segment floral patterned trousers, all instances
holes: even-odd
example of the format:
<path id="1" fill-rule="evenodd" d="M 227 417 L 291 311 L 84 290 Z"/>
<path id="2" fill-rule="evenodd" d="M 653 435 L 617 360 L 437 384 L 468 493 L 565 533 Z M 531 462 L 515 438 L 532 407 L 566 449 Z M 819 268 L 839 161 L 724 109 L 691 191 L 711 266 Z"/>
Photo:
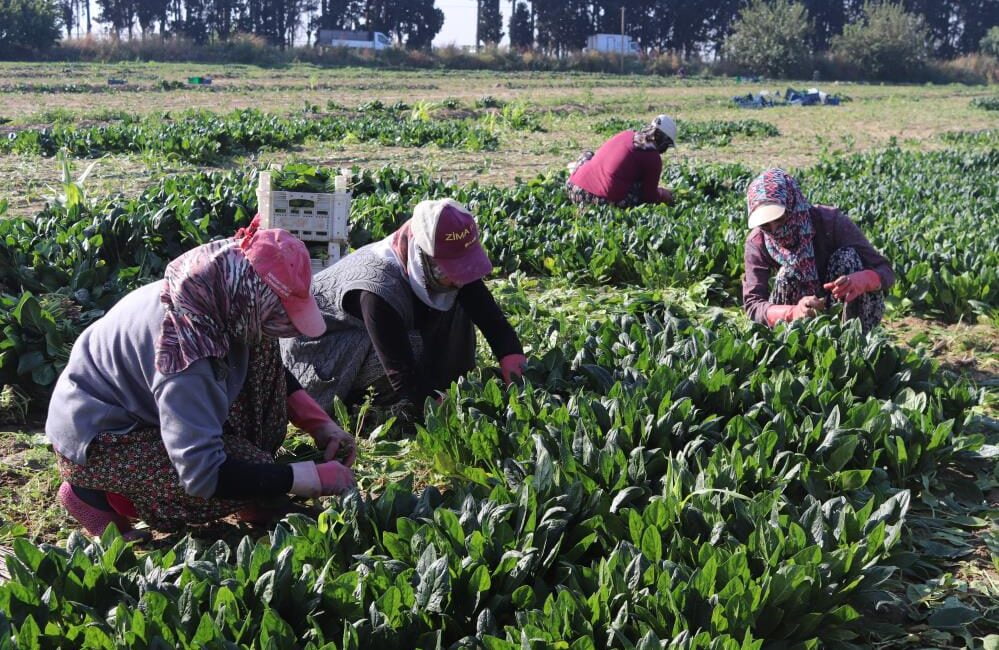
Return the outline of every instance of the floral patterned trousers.
<path id="1" fill-rule="evenodd" d="M 101 433 L 88 445 L 86 465 L 78 465 L 57 453 L 58 465 L 62 479 L 75 486 L 120 494 L 132 501 L 140 518 L 153 528 L 164 531 L 176 531 L 188 524 L 214 521 L 255 503 L 239 500 L 194 497 L 186 493 L 165 449 L 158 427 L 147 427 L 120 434 Z M 223 425 L 222 440 L 226 457 L 254 463 L 271 463 L 287 432 L 286 381 L 276 339 L 267 339 L 251 350 L 246 380 Z"/>

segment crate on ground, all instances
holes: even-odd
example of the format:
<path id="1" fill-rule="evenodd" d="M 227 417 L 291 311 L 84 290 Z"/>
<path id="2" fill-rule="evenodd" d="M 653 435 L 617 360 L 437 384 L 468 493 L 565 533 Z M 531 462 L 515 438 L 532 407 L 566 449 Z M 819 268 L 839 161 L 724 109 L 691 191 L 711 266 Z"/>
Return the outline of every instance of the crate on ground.
<path id="1" fill-rule="evenodd" d="M 346 190 L 347 180 L 344 175 L 335 178 L 335 191 L 331 193 L 319 193 L 273 190 L 271 171 L 262 171 L 259 175 L 259 181 L 257 190 L 258 210 L 261 220 L 261 227 L 281 228 L 287 230 L 304 242 L 310 250 L 314 273 L 340 260 L 347 252 L 349 234 L 348 219 L 350 208 L 351 194 Z"/>

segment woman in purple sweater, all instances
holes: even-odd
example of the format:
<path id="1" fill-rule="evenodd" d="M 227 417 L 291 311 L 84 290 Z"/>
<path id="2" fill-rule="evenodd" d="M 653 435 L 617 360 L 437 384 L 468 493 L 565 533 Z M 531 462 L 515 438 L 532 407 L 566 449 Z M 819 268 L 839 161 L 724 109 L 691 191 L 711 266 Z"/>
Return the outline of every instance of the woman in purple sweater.
<path id="1" fill-rule="evenodd" d="M 859 318 L 865 333 L 879 323 L 884 313 L 884 291 L 894 283 L 895 277 L 888 260 L 874 248 L 856 225 L 836 208 L 810 204 L 803 196 L 795 180 L 782 169 L 772 168 L 762 173 L 747 188 L 747 198 L 750 232 L 745 244 L 743 290 L 744 308 L 752 320 L 774 327 L 778 322 L 813 317 L 828 307 L 830 300 L 843 302 L 847 317 Z M 773 275 L 774 279 L 772 290 L 769 285 Z"/>
<path id="2" fill-rule="evenodd" d="M 201 245 L 168 264 L 164 279 L 131 292 L 80 336 L 54 389 L 45 431 L 55 450 L 63 482 L 57 496 L 62 506 L 91 534 L 100 534 L 111 522 L 132 538 L 131 521 L 139 518 L 158 530 L 177 530 L 186 524 L 208 522 L 238 511 L 243 519 L 259 522 L 272 512 L 260 505 L 293 494 L 310 497 L 339 493 L 353 486 L 354 442 L 287 373 L 281 362 L 277 340 L 281 337 L 322 334 L 326 327 L 311 290 L 310 263 L 306 247 L 284 229 L 247 230 L 233 238 Z M 286 436 L 288 419 L 313 435 L 324 461 L 276 464 L 274 455 Z"/>
<path id="3" fill-rule="evenodd" d="M 566 184 L 566 189 L 570 199 L 577 204 L 613 205 L 619 207 L 631 207 L 646 203 L 663 203 L 672 204 L 673 198 L 669 189 L 657 187 L 662 171 L 662 154 L 670 147 L 675 145 L 677 130 L 675 122 L 667 115 L 659 115 L 646 127 L 638 131 L 628 130 L 617 134 L 604 143 L 595 153 L 588 151 L 583 153 L 575 164 L 569 166 L 572 170 Z"/>

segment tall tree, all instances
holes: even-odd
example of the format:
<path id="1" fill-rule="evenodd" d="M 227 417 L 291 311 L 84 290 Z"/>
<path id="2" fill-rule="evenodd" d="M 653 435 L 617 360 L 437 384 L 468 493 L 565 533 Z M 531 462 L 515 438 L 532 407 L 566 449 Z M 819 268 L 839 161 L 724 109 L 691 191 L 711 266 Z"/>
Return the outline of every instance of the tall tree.
<path id="1" fill-rule="evenodd" d="M 60 9 L 53 0 L 4 0 L 0 5 L 0 55 L 15 56 L 31 51 L 48 49 L 57 43 L 61 34 L 60 17 Z"/>
<path id="2" fill-rule="evenodd" d="M 832 37 L 842 32 L 843 27 L 846 23 L 846 10 L 843 0 L 801 0 L 813 22 L 813 47 L 818 51 L 826 50 Z"/>
<path id="3" fill-rule="evenodd" d="M 754 0 L 740 14 L 732 28 L 732 33 L 725 44 L 725 54 L 729 60 L 748 71 L 778 77 L 789 77 L 801 71 L 810 58 L 811 53 L 807 44 L 811 41 L 811 26 L 807 12 L 803 5 L 787 0 Z"/>
<path id="4" fill-rule="evenodd" d="M 76 15 L 75 11 L 78 6 L 78 0 L 59 0 L 58 7 L 62 25 L 66 28 L 66 37 L 71 39 Z"/>
<path id="5" fill-rule="evenodd" d="M 981 41 L 992 27 L 999 25 L 999 0 L 956 0 L 958 20 L 962 26 L 960 36 L 957 42 L 957 50 L 961 53 L 970 53 L 978 50 Z"/>
<path id="6" fill-rule="evenodd" d="M 866 76 L 893 81 L 913 78 L 921 71 L 929 56 L 928 31 L 922 17 L 908 12 L 899 4 L 869 2 L 864 5 L 864 18 L 846 25 L 842 34 L 832 39 L 832 50 L 838 57 L 859 67 Z"/>
<path id="7" fill-rule="evenodd" d="M 530 48 L 533 43 L 533 29 L 531 23 L 531 14 L 526 3 L 522 1 L 516 2 L 516 6 L 512 9 L 509 26 L 510 42 L 510 48 L 518 50 L 525 50 Z"/>
<path id="8" fill-rule="evenodd" d="M 500 12 L 500 0 L 477 0 L 477 20 L 476 47 L 482 44 L 493 45 L 497 44 L 503 38 L 502 20 L 502 16 Z"/>

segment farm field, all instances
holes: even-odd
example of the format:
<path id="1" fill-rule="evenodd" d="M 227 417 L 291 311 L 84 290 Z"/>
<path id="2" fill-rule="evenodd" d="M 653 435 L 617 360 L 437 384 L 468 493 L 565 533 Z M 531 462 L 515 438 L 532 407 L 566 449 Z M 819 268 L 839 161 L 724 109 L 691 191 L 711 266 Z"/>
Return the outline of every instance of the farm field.
<path id="1" fill-rule="evenodd" d="M 0 331 L 0 543 L 8 577 L 0 585 L 0 644 L 89 647 L 261 647 L 628 648 L 999 647 L 999 117 L 995 87 L 864 85 L 776 81 L 752 83 L 595 75 L 212 66 L 1 63 L 0 68 Z M 482 342 L 482 368 L 454 386 L 442 406 L 428 405 L 422 425 L 400 422 L 375 409 L 336 412 L 344 427 L 361 435 L 360 493 L 328 502 L 318 521 L 294 515 L 269 531 L 229 522 L 129 548 L 115 535 L 88 541 L 53 503 L 60 479 L 38 428 L 48 393 L 77 334 L 129 290 L 159 276 L 166 262 L 191 246 L 231 233 L 255 214 L 256 169 L 283 163 L 282 188 L 325 189 L 335 169 L 351 168 L 353 247 L 391 233 L 421 198 L 453 196 L 477 214 L 496 272 L 490 284 L 533 359 L 524 384 L 504 389 Z M 773 164 L 791 168 L 811 201 L 843 207 L 892 262 L 898 276 L 883 329 L 869 337 L 828 317 L 771 331 L 748 322 L 738 306 L 745 224 L 744 188 L 760 169 Z M 665 155 L 664 182 L 676 190 L 677 206 L 624 210 L 572 207 L 562 190 L 566 163 L 612 134 L 662 112 L 680 118 L 680 146 Z M 816 86 L 845 98 L 842 105 L 737 110 L 733 95 Z M 296 434 L 283 451 L 289 461 L 304 453 Z M 188 87 L 188 76 L 212 76 L 210 87 Z"/>

